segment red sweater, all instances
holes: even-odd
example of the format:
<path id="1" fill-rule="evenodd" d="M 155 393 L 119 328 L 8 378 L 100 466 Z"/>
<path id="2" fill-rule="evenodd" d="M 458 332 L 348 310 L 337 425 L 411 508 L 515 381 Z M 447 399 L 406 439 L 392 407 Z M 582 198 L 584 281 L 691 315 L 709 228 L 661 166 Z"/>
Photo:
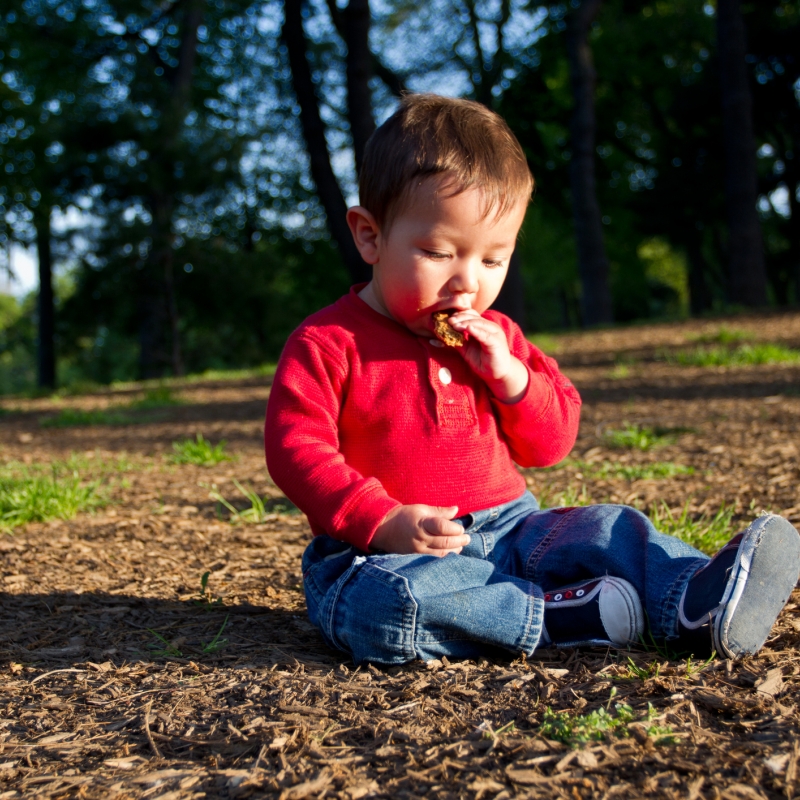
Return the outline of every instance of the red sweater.
<path id="1" fill-rule="evenodd" d="M 529 368 L 529 384 L 525 396 L 512 406 L 498 402 L 453 347 L 439 347 L 372 309 L 356 295 L 363 286 L 356 286 L 342 299 L 308 318 L 289 338 L 278 365 L 267 408 L 265 439 L 267 464 L 272 479 L 307 516 L 314 534 L 326 533 L 366 551 L 376 529 L 390 510 L 401 504 L 423 503 L 441 507 L 458 506 L 460 515 L 508 502 L 525 492 L 525 481 L 512 462 L 524 467 L 553 465 L 565 457 L 573 446 L 578 431 L 580 399 L 573 385 L 560 373 L 556 363 L 528 342 L 517 325 L 501 313 L 489 310 L 483 315 L 499 324 L 507 335 L 511 352 Z"/>

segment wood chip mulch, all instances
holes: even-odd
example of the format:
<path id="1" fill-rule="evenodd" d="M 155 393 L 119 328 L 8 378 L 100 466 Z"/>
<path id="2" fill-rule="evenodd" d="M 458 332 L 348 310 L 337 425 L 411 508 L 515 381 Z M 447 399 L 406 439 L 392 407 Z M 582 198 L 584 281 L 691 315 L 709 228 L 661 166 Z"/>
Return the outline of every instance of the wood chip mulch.
<path id="1" fill-rule="evenodd" d="M 55 400 L 6 398 L 0 426 L 0 460 L 39 464 L 83 453 L 88 469 L 125 457 L 126 471 L 101 470 L 111 500 L 105 509 L 66 521 L 31 524 L 0 540 L 0 798 L 318 798 L 423 797 L 504 800 L 508 798 L 790 798 L 800 796 L 800 591 L 796 591 L 760 654 L 742 661 L 675 659 L 658 651 L 593 649 L 537 652 L 535 658 L 420 663 L 401 668 L 357 667 L 327 647 L 305 617 L 298 560 L 309 535 L 305 519 L 278 506 L 260 524 L 231 525 L 209 493 L 217 491 L 243 509 L 246 505 L 233 480 L 279 502 L 282 498 L 264 470 L 260 443 L 268 379 L 194 385 L 178 391 L 185 402 L 137 425 L 49 429 L 38 424 L 61 407 L 96 408 L 131 399 L 123 392 Z M 692 516 L 732 506 L 737 526 L 767 507 L 800 523 L 798 420 L 800 416 L 800 365 L 705 369 L 671 366 L 655 356 L 721 324 L 794 347 L 800 346 L 800 314 L 786 314 L 565 336 L 557 358 L 585 397 L 584 420 L 573 463 L 559 470 L 525 473 L 535 493 L 583 485 L 592 500 L 690 508 Z M 631 719 L 604 738 L 572 746 L 543 736 L 542 724 L 552 712 L 619 714 L 618 705 L 629 707 Z M 631 463 L 671 462 L 694 467 L 694 473 L 661 480 L 592 479 L 580 473 L 580 463 L 607 461 Z M 224 438 L 237 460 L 206 468 L 168 464 L 171 442 L 199 432 L 215 443 Z M 611 450 L 603 433 L 627 423 L 684 430 L 673 442 L 647 452 Z M 630 369 L 613 371 L 624 358 Z"/>

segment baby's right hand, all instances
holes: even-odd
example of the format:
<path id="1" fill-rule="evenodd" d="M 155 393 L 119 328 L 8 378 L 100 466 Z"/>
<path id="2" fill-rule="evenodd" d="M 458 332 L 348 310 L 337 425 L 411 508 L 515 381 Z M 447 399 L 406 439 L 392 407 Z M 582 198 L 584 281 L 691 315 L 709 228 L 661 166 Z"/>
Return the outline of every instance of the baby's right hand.
<path id="1" fill-rule="evenodd" d="M 370 543 L 371 548 L 389 553 L 406 554 L 420 554 L 444 556 L 450 553 L 458 553 L 471 541 L 461 524 L 453 521 L 459 511 L 457 507 L 442 508 L 421 504 L 401 505 L 389 512 L 377 529 Z"/>

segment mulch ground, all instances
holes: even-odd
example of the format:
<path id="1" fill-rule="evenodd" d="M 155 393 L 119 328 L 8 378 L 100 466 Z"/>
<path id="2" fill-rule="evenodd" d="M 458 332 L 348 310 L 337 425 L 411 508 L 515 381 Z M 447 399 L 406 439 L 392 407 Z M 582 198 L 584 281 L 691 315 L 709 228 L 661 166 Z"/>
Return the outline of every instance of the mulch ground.
<path id="1" fill-rule="evenodd" d="M 298 560 L 310 533 L 303 516 L 287 512 L 262 463 L 262 421 L 269 380 L 195 383 L 175 391 L 186 404 L 148 413 L 139 425 L 50 428 L 39 424 L 62 408 L 102 408 L 135 398 L 136 388 L 54 400 L 4 399 L 0 433 L 0 460 L 42 464 L 78 453 L 105 478 L 111 501 L 103 510 L 69 520 L 29 525 L 0 540 L 0 798 L 224 798 L 388 797 L 487 798 L 790 798 L 800 795 L 800 619 L 796 592 L 759 655 L 739 662 L 672 659 L 657 651 L 593 649 L 537 652 L 535 658 L 420 663 L 401 668 L 358 667 L 327 647 L 305 617 Z M 800 524 L 798 421 L 800 417 L 800 365 L 684 369 L 656 356 L 725 326 L 752 331 L 757 338 L 800 347 L 800 314 L 663 325 L 566 336 L 559 340 L 558 360 L 585 397 L 583 425 L 572 463 L 561 469 L 526 473 L 534 493 L 581 489 L 591 500 L 634 503 L 645 509 L 661 503 L 697 517 L 726 505 L 743 526 L 761 509 L 771 509 Z M 541 724 L 551 712 L 619 718 L 618 703 L 629 707 L 629 721 L 608 737 L 572 747 L 542 735 Z M 671 462 L 693 467 L 695 472 L 661 480 L 591 479 L 580 464 L 605 461 L 631 463 Z M 215 443 L 224 438 L 237 460 L 208 468 L 170 465 L 171 443 L 199 432 Z M 279 503 L 261 524 L 231 525 L 209 493 L 215 490 L 244 509 L 234 479 Z M 605 433 L 626 423 L 679 429 L 673 442 L 649 451 L 609 449 Z M 653 725 L 672 734 L 666 741 L 646 729 Z"/>

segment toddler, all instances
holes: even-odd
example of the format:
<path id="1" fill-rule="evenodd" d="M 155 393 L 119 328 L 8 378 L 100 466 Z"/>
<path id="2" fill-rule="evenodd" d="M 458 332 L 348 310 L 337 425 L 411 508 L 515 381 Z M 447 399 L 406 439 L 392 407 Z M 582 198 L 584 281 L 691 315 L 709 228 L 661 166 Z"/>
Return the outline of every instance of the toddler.
<path id="1" fill-rule="evenodd" d="M 391 664 L 441 657 L 474 657 L 497 649 L 530 655 L 540 646 L 612 645 L 622 647 L 646 637 L 696 655 L 713 650 L 730 658 L 759 650 L 800 574 L 800 537 L 789 522 L 773 514 L 759 518 L 711 559 L 678 539 L 658 533 L 645 515 L 628 506 L 608 505 L 540 510 L 517 468 L 553 466 L 570 452 L 578 432 L 580 397 L 553 360 L 531 345 L 511 320 L 490 308 L 500 292 L 534 184 L 521 146 L 501 118 L 476 102 L 411 94 L 369 140 L 360 177 L 360 205 L 349 209 L 347 220 L 362 258 L 373 267 L 373 279 L 309 318 L 290 336 L 279 362 L 268 405 L 265 434 L 268 469 L 274 481 L 307 516 L 314 536 L 303 557 L 303 578 L 309 616 L 329 645 L 349 653 L 355 661 Z M 436 336 L 438 313 L 445 311 L 452 335 Z"/>

